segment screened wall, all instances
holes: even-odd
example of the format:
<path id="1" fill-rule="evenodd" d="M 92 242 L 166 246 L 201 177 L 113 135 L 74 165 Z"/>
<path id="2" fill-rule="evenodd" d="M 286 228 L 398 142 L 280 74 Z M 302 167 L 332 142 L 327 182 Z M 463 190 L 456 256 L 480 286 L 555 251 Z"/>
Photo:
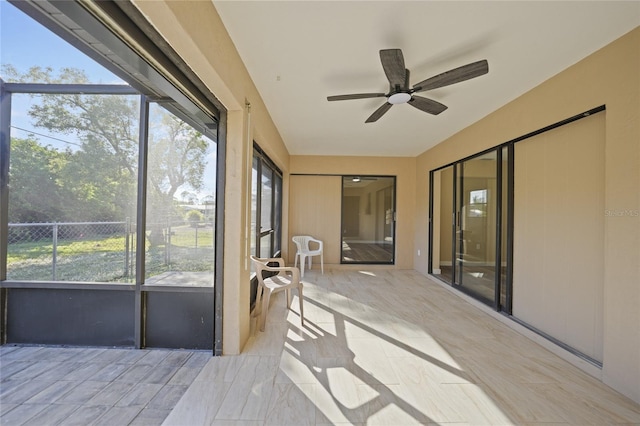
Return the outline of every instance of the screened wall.
<path id="1" fill-rule="evenodd" d="M 220 208 L 222 204 L 220 175 L 224 151 L 218 132 L 224 113 L 213 97 L 198 90 L 197 78 L 181 73 L 172 52 L 161 52 L 148 38 L 151 29 L 123 25 L 139 18 L 128 5 L 122 10 L 113 3 L 87 4 L 76 2 L 2 2 L 2 111 L 0 243 L 0 281 L 3 313 L 2 343 L 22 343 L 210 349 L 221 353 L 221 337 L 215 320 L 216 292 L 220 292 Z M 123 28 L 106 28 L 97 16 L 117 17 Z M 124 26 L 138 42 L 136 50 L 121 40 Z M 144 59 L 152 56 L 164 66 L 161 72 Z M 84 31 L 68 32 L 72 25 L 80 26 Z"/>

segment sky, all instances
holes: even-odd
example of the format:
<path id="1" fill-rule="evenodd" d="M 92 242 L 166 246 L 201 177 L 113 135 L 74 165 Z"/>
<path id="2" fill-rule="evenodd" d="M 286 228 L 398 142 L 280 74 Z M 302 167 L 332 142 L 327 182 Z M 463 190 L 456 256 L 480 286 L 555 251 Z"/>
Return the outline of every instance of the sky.
<path id="1" fill-rule="evenodd" d="M 21 73 L 25 73 L 33 66 L 50 67 L 54 69 L 54 75 L 62 68 L 71 66 L 85 70 L 92 83 L 123 84 L 123 81 L 31 18 L 5 0 L 0 0 L 0 64 L 13 66 Z M 33 101 L 29 95 L 13 95 L 12 100 L 12 136 L 26 137 L 30 132 L 19 129 L 28 129 L 38 137 L 43 145 L 50 145 L 59 149 L 69 148 L 75 150 L 79 142 L 73 135 L 56 134 L 44 129 L 34 129 L 27 112 Z"/>
<path id="2" fill-rule="evenodd" d="M 0 65 L 10 64 L 21 73 L 27 72 L 31 66 L 52 67 L 56 76 L 61 68 L 66 67 L 78 68 L 84 70 L 91 83 L 106 84 L 126 84 L 124 81 L 76 49 L 5 0 L 0 0 Z M 81 142 L 73 135 L 52 133 L 46 129 L 34 128 L 28 113 L 29 107 L 33 101 L 31 96 L 23 94 L 13 94 L 12 99 L 12 136 L 24 138 L 31 134 L 38 139 L 41 145 L 48 145 L 57 149 L 65 149 L 78 150 Z M 206 189 L 197 196 L 202 197 L 213 193 L 215 185 L 215 144 L 212 143 L 208 157 L 208 166 L 205 172 Z"/>
<path id="3" fill-rule="evenodd" d="M 49 66 L 56 70 L 66 66 L 71 66 L 85 70 L 93 83 L 114 84 L 124 83 L 122 80 L 73 47 L 44 27 L 39 24 L 5 0 L 0 0 L 0 61 L 4 64 L 11 64 L 22 72 L 27 71 L 32 65 Z"/>

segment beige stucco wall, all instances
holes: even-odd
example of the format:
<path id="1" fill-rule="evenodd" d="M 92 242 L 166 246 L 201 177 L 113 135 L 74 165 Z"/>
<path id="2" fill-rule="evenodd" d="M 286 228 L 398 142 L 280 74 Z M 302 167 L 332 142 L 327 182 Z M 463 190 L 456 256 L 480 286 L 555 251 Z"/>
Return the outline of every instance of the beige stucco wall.
<path id="1" fill-rule="evenodd" d="M 288 246 L 288 255 L 283 256 L 291 264 L 295 263 L 296 248 L 290 237 L 296 235 L 309 235 L 323 242 L 323 262 L 326 266 L 339 263 L 340 253 L 340 246 L 336 243 L 336 239 L 340 232 L 341 208 L 341 197 L 342 179 L 338 176 L 296 175 L 290 176 L 289 207 L 289 237 L 284 239 L 284 246 Z M 312 258 L 313 265 L 319 265 L 319 257 Z"/>
<path id="2" fill-rule="evenodd" d="M 250 331 L 249 294 L 250 276 L 247 259 L 248 218 L 247 209 L 251 170 L 252 140 L 258 142 L 276 164 L 285 174 L 289 165 L 289 155 L 280 135 L 220 19 L 212 3 L 207 1 L 185 1 L 131 0 L 227 109 L 227 150 L 225 196 L 225 207 L 223 349 L 225 354 L 236 354 L 241 351 L 249 336 Z M 286 196 L 283 208 L 286 213 Z"/>
<path id="3" fill-rule="evenodd" d="M 600 105 L 606 105 L 605 176 L 605 187 L 604 269 L 603 367 L 601 376 L 604 382 L 640 403 L 640 217 L 638 213 L 640 209 L 640 27 L 557 75 L 520 97 L 421 155 L 417 158 L 416 205 L 415 216 L 416 226 L 414 254 L 420 248 L 423 253 L 427 251 L 428 233 L 428 174 L 430 170 L 528 133 Z M 415 269 L 427 274 L 427 257 L 415 256 Z"/>

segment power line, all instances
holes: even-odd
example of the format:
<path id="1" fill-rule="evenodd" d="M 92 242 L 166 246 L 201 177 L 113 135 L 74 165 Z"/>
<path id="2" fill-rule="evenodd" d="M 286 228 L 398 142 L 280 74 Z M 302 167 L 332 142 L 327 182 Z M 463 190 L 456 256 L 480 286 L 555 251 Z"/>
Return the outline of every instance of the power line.
<path id="1" fill-rule="evenodd" d="M 68 144 L 74 145 L 80 147 L 82 147 L 82 145 L 74 142 L 72 142 L 58 138 L 44 134 L 36 132 L 35 131 L 26 129 L 11 125 L 10 127 L 19 130 L 23 131 L 40 136 L 58 141 Z"/>

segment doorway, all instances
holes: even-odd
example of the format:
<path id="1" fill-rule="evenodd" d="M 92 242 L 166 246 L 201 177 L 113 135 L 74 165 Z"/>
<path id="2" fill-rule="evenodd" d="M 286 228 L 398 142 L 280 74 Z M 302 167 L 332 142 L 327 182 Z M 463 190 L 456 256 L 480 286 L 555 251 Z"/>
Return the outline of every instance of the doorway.
<path id="1" fill-rule="evenodd" d="M 496 278 L 503 278 L 506 268 L 502 261 L 501 245 L 497 244 L 506 223 L 500 215 L 503 191 L 499 191 L 498 185 L 503 186 L 498 161 L 503 159 L 500 150 L 493 150 L 484 154 L 457 163 L 434 172 L 432 176 L 434 188 L 437 193 L 433 221 L 434 228 L 439 231 L 433 252 L 433 273 L 450 284 L 490 305 L 496 305 L 496 283 L 502 281 Z"/>
<path id="2" fill-rule="evenodd" d="M 342 176 L 342 222 L 341 263 L 393 264 L 395 259 L 395 177 L 381 176 Z"/>

